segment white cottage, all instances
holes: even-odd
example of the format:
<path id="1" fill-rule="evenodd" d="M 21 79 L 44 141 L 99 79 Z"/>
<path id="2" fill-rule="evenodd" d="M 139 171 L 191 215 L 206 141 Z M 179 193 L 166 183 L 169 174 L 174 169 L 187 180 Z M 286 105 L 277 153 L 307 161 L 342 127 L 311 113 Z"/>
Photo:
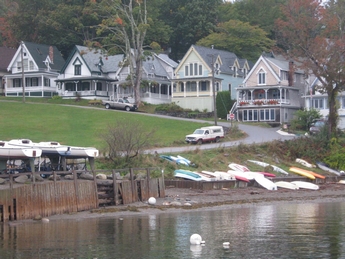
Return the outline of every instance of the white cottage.
<path id="1" fill-rule="evenodd" d="M 23 91 L 25 95 L 31 97 L 50 97 L 56 94 L 57 88 L 55 80 L 59 75 L 59 73 L 65 62 L 60 52 L 55 46 L 26 42 L 21 42 L 21 43 L 8 66 L 7 70 L 12 73 L 4 76 L 4 88 L 5 96 L 23 96 Z M 24 91 L 23 90 L 24 85 Z"/>

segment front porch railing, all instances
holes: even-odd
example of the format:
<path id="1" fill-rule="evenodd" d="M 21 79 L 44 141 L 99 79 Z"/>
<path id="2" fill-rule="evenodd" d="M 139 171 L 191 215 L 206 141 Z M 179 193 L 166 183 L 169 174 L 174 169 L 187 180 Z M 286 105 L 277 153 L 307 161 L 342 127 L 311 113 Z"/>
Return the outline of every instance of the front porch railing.
<path id="1" fill-rule="evenodd" d="M 251 106 L 273 105 L 290 104 L 290 100 L 288 99 L 255 99 L 253 100 L 239 100 L 237 101 L 237 105 L 240 106 L 253 105 Z"/>

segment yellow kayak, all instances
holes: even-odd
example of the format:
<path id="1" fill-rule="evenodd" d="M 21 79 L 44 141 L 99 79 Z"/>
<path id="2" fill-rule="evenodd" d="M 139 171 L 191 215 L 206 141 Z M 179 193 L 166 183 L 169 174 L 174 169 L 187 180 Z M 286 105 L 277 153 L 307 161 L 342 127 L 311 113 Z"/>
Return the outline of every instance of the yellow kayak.
<path id="1" fill-rule="evenodd" d="M 314 181 L 315 177 L 313 174 L 312 174 L 308 172 L 305 172 L 307 171 L 296 167 L 292 167 L 288 169 L 290 170 L 289 171 L 293 172 L 302 176 L 304 176 L 310 179 L 313 179 Z"/>

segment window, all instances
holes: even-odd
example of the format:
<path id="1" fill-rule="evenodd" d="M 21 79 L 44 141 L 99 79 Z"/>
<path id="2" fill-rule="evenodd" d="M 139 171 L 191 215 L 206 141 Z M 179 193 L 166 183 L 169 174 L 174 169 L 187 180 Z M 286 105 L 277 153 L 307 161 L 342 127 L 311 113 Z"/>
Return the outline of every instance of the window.
<path id="1" fill-rule="evenodd" d="M 201 82 L 200 83 L 200 91 L 208 91 L 208 87 L 207 82 L 203 81 Z"/>
<path id="2" fill-rule="evenodd" d="M 33 61 L 29 61 L 29 68 L 30 70 L 34 70 L 35 69 L 34 64 L 34 62 Z"/>
<path id="3" fill-rule="evenodd" d="M 243 121 L 258 121 L 258 110 L 243 110 Z"/>
<path id="4" fill-rule="evenodd" d="M 75 71 L 75 75 L 81 75 L 81 65 L 75 65 L 74 67 Z"/>
<path id="5" fill-rule="evenodd" d="M 266 84 L 266 77 L 265 79 L 266 73 L 261 69 L 258 74 L 258 84 L 261 85 Z"/>
<path id="6" fill-rule="evenodd" d="M 51 86 L 50 83 L 50 79 L 45 77 L 44 78 L 44 86 L 46 86 L 50 87 Z"/>
<path id="7" fill-rule="evenodd" d="M 286 71 L 281 71 L 281 80 L 288 80 L 288 72 Z"/>
<path id="8" fill-rule="evenodd" d="M 231 94 L 231 86 L 232 86 L 230 82 L 228 85 L 228 89 Z"/>
<path id="9" fill-rule="evenodd" d="M 219 75 L 220 71 L 220 67 L 218 63 L 215 63 L 215 74 L 218 75 Z"/>
<path id="10" fill-rule="evenodd" d="M 34 86 L 32 87 L 38 86 L 38 78 L 26 78 L 25 81 L 26 86 Z"/>
<path id="11" fill-rule="evenodd" d="M 324 109 L 324 104 L 323 106 L 324 102 L 324 99 L 322 98 L 316 98 L 312 100 L 312 107 L 316 109 Z"/>
<path id="12" fill-rule="evenodd" d="M 22 66 L 21 62 L 17 62 L 17 70 L 20 71 L 21 71 L 22 67 Z"/>
<path id="13" fill-rule="evenodd" d="M 341 108 L 344 109 L 345 109 L 345 97 L 342 97 L 341 100 Z"/>
<path id="14" fill-rule="evenodd" d="M 21 87 L 21 79 L 14 79 L 13 82 L 13 87 Z"/>
<path id="15" fill-rule="evenodd" d="M 28 71 L 28 60 L 26 59 L 23 60 L 24 71 Z"/>
<path id="16" fill-rule="evenodd" d="M 83 82 L 81 88 L 82 91 L 89 91 L 90 89 L 90 83 L 88 82 Z"/>
<path id="17" fill-rule="evenodd" d="M 197 63 L 190 63 L 185 65 L 185 76 L 193 76 L 202 75 L 202 65 L 200 65 Z"/>
<path id="18" fill-rule="evenodd" d="M 219 82 L 216 82 L 215 85 L 215 90 L 216 92 L 220 91 L 220 86 Z"/>
<path id="19" fill-rule="evenodd" d="M 234 65 L 233 69 L 234 73 L 234 77 L 238 76 L 237 75 L 237 69 Z"/>
<path id="20" fill-rule="evenodd" d="M 196 82 L 187 82 L 186 87 L 186 91 L 189 92 L 195 92 L 196 90 Z"/>
<path id="21" fill-rule="evenodd" d="M 261 110 L 260 111 L 260 121 L 275 121 L 275 109 L 263 109 Z"/>
<path id="22" fill-rule="evenodd" d="M 102 91 L 102 83 L 101 82 L 97 82 L 97 83 L 96 87 L 97 91 Z"/>

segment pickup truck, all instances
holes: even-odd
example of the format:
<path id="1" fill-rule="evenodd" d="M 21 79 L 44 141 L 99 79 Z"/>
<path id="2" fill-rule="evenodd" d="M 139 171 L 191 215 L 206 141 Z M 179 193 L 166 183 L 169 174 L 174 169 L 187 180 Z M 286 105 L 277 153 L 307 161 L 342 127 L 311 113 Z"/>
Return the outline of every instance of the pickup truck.
<path id="1" fill-rule="evenodd" d="M 186 136 L 185 140 L 187 143 L 200 144 L 207 142 L 219 142 L 221 138 L 224 138 L 224 131 L 222 126 L 211 126 L 207 127 L 203 127 L 194 131 L 194 133 Z"/>
<path id="2" fill-rule="evenodd" d="M 129 102 L 127 99 L 123 98 L 118 98 L 120 99 L 108 100 L 102 100 L 102 104 L 104 105 L 106 109 L 111 109 L 109 108 L 116 109 L 121 109 L 127 111 L 135 111 L 138 109 L 137 105 L 134 104 Z"/>

